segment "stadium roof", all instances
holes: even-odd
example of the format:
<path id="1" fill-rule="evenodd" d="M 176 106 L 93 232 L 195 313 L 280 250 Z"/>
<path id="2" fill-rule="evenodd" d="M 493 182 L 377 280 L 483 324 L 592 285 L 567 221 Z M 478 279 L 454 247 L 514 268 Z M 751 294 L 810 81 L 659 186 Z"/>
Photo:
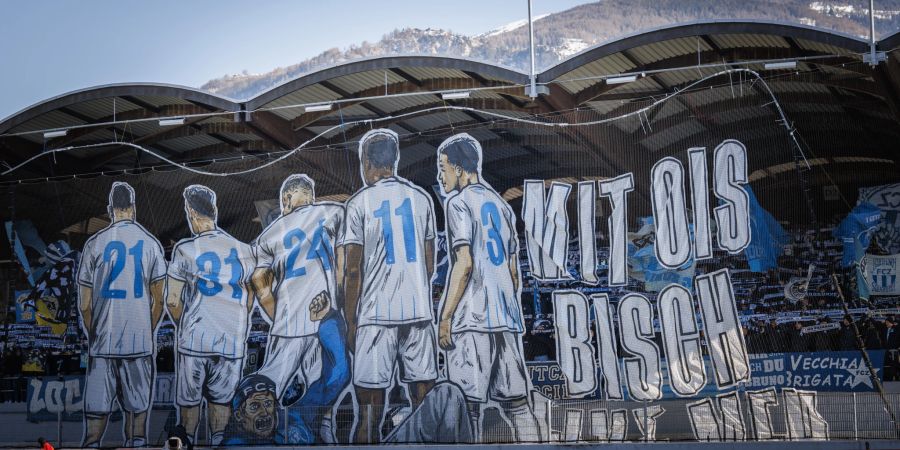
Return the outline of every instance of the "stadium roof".
<path id="1" fill-rule="evenodd" d="M 292 149 L 324 132 L 312 145 L 355 147 L 355 142 L 372 124 L 338 127 L 341 123 L 381 118 L 377 126 L 387 126 L 404 135 L 423 136 L 413 148 L 404 149 L 401 168 L 428 168 L 408 174 L 419 185 L 433 185 L 435 149 L 441 139 L 426 139 L 435 130 L 481 124 L 476 137 L 486 146 L 503 147 L 496 157 L 485 158 L 485 171 L 496 188 L 514 200 L 523 178 L 598 177 L 620 174 L 627 164 L 608 154 L 609 173 L 581 173 L 581 158 L 555 158 L 552 169 L 539 165 L 516 165 L 517 158 L 554 152 L 564 154 L 602 153 L 609 139 L 631 135 L 636 124 L 608 127 L 613 137 L 567 130 L 568 145 L 547 137 L 548 131 L 497 120 L 485 111 L 518 117 L 539 115 L 558 121 L 576 121 L 583 111 L 605 118 L 635 110 L 635 100 L 655 99 L 692 85 L 705 76 L 733 67 L 761 71 L 795 127 L 818 153 L 811 165 L 855 168 L 833 171 L 831 183 L 859 176 L 859 167 L 871 172 L 868 184 L 896 177 L 900 135 L 900 32 L 878 42 L 878 49 L 888 53 L 887 61 L 874 68 L 862 62 L 869 43 L 856 37 L 807 26 L 759 21 L 707 21 L 670 26 L 622 37 L 588 49 L 540 73 L 536 80 L 550 91 L 534 100 L 524 94 L 529 75 L 511 69 L 465 59 L 428 56 L 395 56 L 355 61 L 319 70 L 281 84 L 249 100 L 238 101 L 187 87 L 147 83 L 106 85 L 65 94 L 31 106 L 0 122 L 0 159 L 12 166 L 50 148 L 129 141 L 181 162 L 238 156 L 255 156 Z M 95 148 L 58 154 L 50 172 L 46 164 L 30 164 L 0 181 L 121 170 L 160 163 L 151 155 L 136 156 L 134 148 L 111 144 Z M 669 115 L 681 112 L 678 121 L 664 123 L 667 133 L 638 143 L 651 153 L 664 147 L 687 149 L 696 136 L 711 132 L 701 116 L 714 112 L 716 104 L 734 98 L 734 86 L 714 86 L 706 104 L 696 106 L 676 97 Z M 329 168 L 346 163 L 344 152 L 299 152 L 299 156 L 319 182 L 321 195 L 350 194 L 352 186 L 328 180 Z M 761 123 L 745 111 L 733 110 L 723 122 L 743 121 L 748 128 L 771 129 L 772 122 Z M 791 177 L 780 161 L 756 171 L 751 179 Z M 764 61 L 797 60 L 795 68 L 764 71 Z M 633 73 L 637 80 L 621 84 L 606 83 L 604 77 Z M 439 93 L 447 91 L 468 91 L 470 97 L 446 101 Z M 184 117 L 183 125 L 159 126 L 159 117 Z M 41 130 L 69 128 L 65 136 L 46 139 Z M 309 111 L 301 105 L 332 104 L 331 110 Z M 443 105 L 468 106 L 474 110 L 444 110 Z M 649 126 L 658 118 L 646 117 Z"/>

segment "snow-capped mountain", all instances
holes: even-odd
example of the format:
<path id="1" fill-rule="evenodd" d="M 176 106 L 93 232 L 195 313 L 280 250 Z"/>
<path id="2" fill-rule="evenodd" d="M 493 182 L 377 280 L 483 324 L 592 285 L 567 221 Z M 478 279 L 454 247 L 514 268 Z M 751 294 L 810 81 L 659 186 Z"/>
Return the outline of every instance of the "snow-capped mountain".
<path id="1" fill-rule="evenodd" d="M 515 30 L 521 27 L 527 26 L 528 22 L 527 18 L 512 22 L 477 36 L 481 38 L 486 38 L 494 36 Z M 541 14 L 533 17 L 533 22 L 537 23 L 536 22 L 550 15 L 551 14 Z"/>
<path id="2" fill-rule="evenodd" d="M 816 26 L 864 37 L 868 35 L 868 0 L 807 1 L 803 0 L 650 0 L 602 0 L 553 14 L 537 16 L 535 23 L 536 69 L 542 70 L 597 44 L 616 37 L 655 27 L 702 19 L 754 19 L 783 21 Z M 444 30 L 425 28 L 408 28 L 391 31 L 376 43 L 365 42 L 342 49 L 333 48 L 299 63 L 260 74 L 241 73 L 213 79 L 200 88 L 236 99 L 250 98 L 276 85 L 320 68 L 359 59 L 391 55 L 420 54 L 461 57 L 484 61 L 525 71 L 529 68 L 527 19 L 523 19 L 474 36 L 467 36 Z M 883 37 L 900 29 L 900 0 L 876 0 L 876 32 Z"/>

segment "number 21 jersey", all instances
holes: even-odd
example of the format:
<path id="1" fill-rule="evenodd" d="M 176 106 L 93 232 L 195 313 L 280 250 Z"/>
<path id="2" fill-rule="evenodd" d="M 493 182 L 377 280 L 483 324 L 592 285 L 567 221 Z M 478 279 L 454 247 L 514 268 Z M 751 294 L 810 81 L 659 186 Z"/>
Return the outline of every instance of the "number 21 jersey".
<path id="1" fill-rule="evenodd" d="M 140 225 L 130 220 L 124 220 L 113 223 L 90 238 L 84 247 L 78 274 L 78 284 L 92 288 L 92 323 L 94 331 L 90 344 L 89 355 L 97 357 L 135 357 L 152 355 L 154 345 L 151 314 L 150 284 L 165 277 L 166 271 L 165 259 L 160 243 Z"/>

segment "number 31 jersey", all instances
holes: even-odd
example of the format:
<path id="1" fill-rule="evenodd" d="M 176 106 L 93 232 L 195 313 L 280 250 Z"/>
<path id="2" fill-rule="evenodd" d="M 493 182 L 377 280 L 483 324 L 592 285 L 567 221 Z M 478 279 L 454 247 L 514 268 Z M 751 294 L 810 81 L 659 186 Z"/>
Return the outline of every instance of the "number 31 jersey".
<path id="1" fill-rule="evenodd" d="M 89 356 L 102 357 L 136 357 L 152 355 L 154 346 L 151 313 L 150 283 L 164 278 L 166 273 L 165 259 L 160 243 L 139 224 L 129 220 L 124 220 L 113 223 L 93 236 L 85 243 L 78 273 L 78 284 L 92 289 L 92 316 L 93 336 L 90 336 Z"/>
<path id="2" fill-rule="evenodd" d="M 224 231 L 217 229 L 201 233 L 194 237 L 180 241 L 173 250 L 168 272 L 170 278 L 184 282 L 182 297 L 184 308 L 178 331 L 178 352 L 194 356 L 221 356 L 231 359 L 243 358 L 249 329 L 249 314 L 248 310 L 249 292 L 247 288 L 254 265 L 254 260 L 250 246 L 237 240 Z"/>
<path id="3" fill-rule="evenodd" d="M 461 245 L 470 245 L 473 267 L 469 280 L 452 319 L 453 332 L 469 331 L 490 332 L 502 331 L 523 332 L 520 303 L 509 268 L 510 260 L 517 262 L 517 240 L 514 214 L 506 202 L 492 189 L 482 184 L 470 184 L 446 201 L 446 227 L 450 251 Z"/>
<path id="4" fill-rule="evenodd" d="M 329 292 L 333 308 L 336 293 L 335 276 L 334 246 L 344 215 L 343 207 L 338 203 L 320 202 L 298 208 L 272 222 L 258 238 L 255 249 L 256 257 L 256 267 L 270 269 L 274 275 L 273 292 L 277 302 L 270 335 L 285 337 L 299 337 L 315 334 L 318 330 L 318 322 L 311 320 L 309 308 L 312 301 L 322 291 Z"/>
<path id="5" fill-rule="evenodd" d="M 433 209 L 431 199 L 422 189 L 402 178 L 392 177 L 377 182 L 357 192 L 348 202 L 342 244 L 357 244 L 363 247 L 362 291 L 358 307 L 358 326 L 372 325 L 393 325 L 418 322 L 433 319 L 431 291 L 431 281 L 428 275 L 425 257 L 425 242 L 435 238 Z"/>

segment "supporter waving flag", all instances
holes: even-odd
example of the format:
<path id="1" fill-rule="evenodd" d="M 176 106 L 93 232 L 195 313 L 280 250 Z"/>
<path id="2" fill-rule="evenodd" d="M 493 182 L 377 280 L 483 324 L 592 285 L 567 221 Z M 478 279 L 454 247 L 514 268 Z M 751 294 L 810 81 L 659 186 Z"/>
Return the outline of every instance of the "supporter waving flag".
<path id="1" fill-rule="evenodd" d="M 750 186 L 745 184 L 744 188 L 749 196 L 751 242 L 744 250 L 751 272 L 765 272 L 769 269 L 777 267 L 777 259 L 783 252 L 783 246 L 788 242 L 789 236 L 771 214 L 759 204 Z"/>
<path id="2" fill-rule="evenodd" d="M 881 222 L 881 210 L 876 206 L 866 201 L 857 205 L 838 226 L 833 232 L 833 236 L 842 240 L 844 247 L 842 262 L 842 267 L 849 267 L 859 262 L 865 254 L 870 242 L 872 234 Z"/>

